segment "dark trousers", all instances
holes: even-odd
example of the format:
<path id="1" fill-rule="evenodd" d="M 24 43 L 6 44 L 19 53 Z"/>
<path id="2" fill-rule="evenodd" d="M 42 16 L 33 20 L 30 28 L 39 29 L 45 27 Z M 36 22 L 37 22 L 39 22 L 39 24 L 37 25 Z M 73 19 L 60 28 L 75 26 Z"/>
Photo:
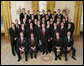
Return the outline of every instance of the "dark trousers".
<path id="1" fill-rule="evenodd" d="M 74 57 L 76 52 L 76 50 L 73 46 L 71 47 L 72 53 L 72 57 Z M 67 52 L 67 46 L 65 49 L 65 57 L 67 60 L 67 54 L 68 50 Z"/>
<path id="2" fill-rule="evenodd" d="M 48 44 L 45 40 L 45 42 L 42 42 L 42 49 L 44 55 L 45 51 L 47 55 L 48 51 Z"/>
<path id="3" fill-rule="evenodd" d="M 17 47 L 16 45 L 16 41 L 14 40 L 15 41 L 11 41 L 11 45 L 12 55 L 15 55 Z"/>
<path id="4" fill-rule="evenodd" d="M 37 55 L 37 49 L 34 50 L 34 52 L 31 48 L 30 50 L 31 58 L 33 58 L 33 52 L 34 54 L 35 59 Z"/>
<path id="5" fill-rule="evenodd" d="M 48 51 L 51 52 L 53 48 L 53 46 L 52 39 L 49 43 L 48 41 Z"/>
<path id="6" fill-rule="evenodd" d="M 55 47 L 54 50 L 55 58 L 60 57 L 61 57 L 64 52 L 62 47 L 61 49 L 60 47 L 60 52 L 58 56 L 57 53 L 57 49 Z"/>
<path id="7" fill-rule="evenodd" d="M 27 54 L 28 56 L 28 50 L 26 49 L 24 49 L 25 57 L 25 59 L 28 59 Z M 18 57 L 18 59 L 21 59 L 20 51 L 21 52 L 18 48 L 17 51 L 16 50 Z"/>

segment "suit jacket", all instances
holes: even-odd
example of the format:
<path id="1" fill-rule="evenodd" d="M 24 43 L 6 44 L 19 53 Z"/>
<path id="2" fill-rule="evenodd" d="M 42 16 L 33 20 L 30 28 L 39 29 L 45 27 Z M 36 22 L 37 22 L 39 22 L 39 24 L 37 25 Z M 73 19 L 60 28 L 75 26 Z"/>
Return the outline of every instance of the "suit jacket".
<path id="1" fill-rule="evenodd" d="M 41 28 L 40 33 L 40 39 L 42 43 L 46 42 L 47 38 L 47 32 L 45 27 L 45 36 L 43 36 L 43 32 Z"/>
<path id="2" fill-rule="evenodd" d="M 52 17 L 52 14 L 48 15 L 49 18 L 49 21 Z"/>
<path id="3" fill-rule="evenodd" d="M 18 30 L 19 29 L 15 28 L 15 33 L 12 27 L 10 28 L 9 29 L 9 33 L 11 41 L 12 42 L 13 42 L 15 37 L 19 38 L 17 37 L 19 37 L 18 33 L 19 35 Z"/>
<path id="4" fill-rule="evenodd" d="M 26 38 L 23 37 L 23 42 L 21 44 L 21 37 L 19 37 L 17 41 L 17 47 L 18 49 L 22 47 L 25 47 L 23 48 L 28 49 L 28 44 Z"/>
<path id="5" fill-rule="evenodd" d="M 34 42 L 32 44 L 31 37 L 28 41 L 28 43 L 31 50 L 31 47 L 37 47 L 37 40 L 38 39 L 34 38 Z"/>
<path id="6" fill-rule="evenodd" d="M 67 33 L 66 30 L 65 26 L 62 30 L 60 26 L 59 32 L 61 37 L 65 37 Z"/>
<path id="7" fill-rule="evenodd" d="M 34 27 L 32 31 L 29 26 L 26 31 L 26 35 L 27 39 L 29 39 L 32 32 L 33 34 L 34 32 Z"/>
<path id="8" fill-rule="evenodd" d="M 60 37 L 58 41 L 55 35 L 53 42 L 54 47 L 58 46 L 56 47 L 62 47 L 63 45 L 63 41 L 61 37 Z"/>
<path id="9" fill-rule="evenodd" d="M 70 42 L 68 42 L 68 37 L 65 37 L 64 42 L 64 47 L 72 47 L 74 43 L 73 37 L 71 35 L 70 38 Z"/>
<path id="10" fill-rule="evenodd" d="M 46 18 L 46 14 L 42 15 L 44 14 L 41 14 L 41 19 L 44 18 Z"/>
<path id="11" fill-rule="evenodd" d="M 27 15 L 27 20 L 31 19 L 31 14 L 29 15 Z"/>
<path id="12" fill-rule="evenodd" d="M 22 24 L 24 16 L 24 14 L 22 12 L 20 15 L 20 19 L 19 17 L 21 24 Z"/>

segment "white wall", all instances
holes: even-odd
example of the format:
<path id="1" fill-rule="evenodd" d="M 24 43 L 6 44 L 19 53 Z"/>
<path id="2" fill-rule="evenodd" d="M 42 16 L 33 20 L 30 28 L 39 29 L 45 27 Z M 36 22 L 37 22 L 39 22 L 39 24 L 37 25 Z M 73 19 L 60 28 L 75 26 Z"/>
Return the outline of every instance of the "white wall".
<path id="1" fill-rule="evenodd" d="M 27 10 L 25 11 L 30 10 L 31 14 L 32 12 L 31 1 L 11 1 L 11 12 L 12 18 L 12 22 L 15 22 L 15 19 L 18 19 L 19 21 L 19 14 L 16 13 L 18 12 L 15 12 L 19 9 L 17 8 L 25 8 Z M 20 21 L 19 22 L 20 24 Z"/>
<path id="2" fill-rule="evenodd" d="M 55 4 L 55 9 L 53 9 L 57 11 L 57 9 L 59 9 L 63 10 L 64 8 L 68 8 L 70 10 L 69 17 L 70 17 L 72 22 L 73 22 L 74 18 L 75 6 L 75 1 L 56 1 Z"/>

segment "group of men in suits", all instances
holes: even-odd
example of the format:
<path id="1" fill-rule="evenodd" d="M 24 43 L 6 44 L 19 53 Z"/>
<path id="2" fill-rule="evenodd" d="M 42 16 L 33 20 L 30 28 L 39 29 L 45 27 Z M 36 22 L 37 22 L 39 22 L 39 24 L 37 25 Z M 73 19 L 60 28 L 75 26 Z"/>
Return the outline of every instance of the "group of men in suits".
<path id="1" fill-rule="evenodd" d="M 18 20 L 16 18 L 15 23 L 15 25 L 12 21 L 11 28 L 10 27 L 9 31 L 11 42 L 12 54 L 15 56 L 17 52 L 18 57 L 18 61 L 22 60 L 21 59 L 21 55 L 19 54 L 24 52 L 25 54 L 25 58 L 26 62 L 28 60 L 28 56 L 27 56 L 30 51 L 31 57 L 32 60 L 33 56 L 34 53 L 34 57 L 37 58 L 37 55 L 38 51 L 42 52 L 43 54 L 47 53 L 45 54 L 51 53 L 51 51 L 54 51 L 55 57 L 55 59 L 56 61 L 58 57 L 61 61 L 61 57 L 64 53 L 65 55 L 65 61 L 67 61 L 67 53 L 71 51 L 69 50 L 72 50 L 72 58 L 76 60 L 75 56 L 76 50 L 73 45 L 74 43 L 73 37 L 74 27 L 74 23 L 71 22 L 67 14 L 66 15 L 66 10 L 63 10 L 63 13 L 60 12 L 60 9 L 58 9 L 57 14 L 55 10 L 52 15 L 50 10 L 48 10 L 48 14 L 45 14 L 45 10 L 42 11 L 42 13 L 41 15 L 39 10 L 37 10 L 37 15 L 34 10 L 33 13 L 33 15 L 32 13 L 31 15 L 29 9 L 26 14 L 24 7 L 22 10 L 22 13 L 20 15 L 20 24 L 18 24 Z M 60 51 L 58 55 L 57 52 L 57 51 Z"/>

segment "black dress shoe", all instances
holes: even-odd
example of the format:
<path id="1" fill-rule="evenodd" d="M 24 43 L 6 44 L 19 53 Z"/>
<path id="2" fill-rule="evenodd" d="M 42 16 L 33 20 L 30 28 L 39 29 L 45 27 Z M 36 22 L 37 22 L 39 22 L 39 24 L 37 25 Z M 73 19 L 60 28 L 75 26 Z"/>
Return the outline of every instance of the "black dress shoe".
<path id="1" fill-rule="evenodd" d="M 57 57 L 54 59 L 57 60 Z"/>
<path id="2" fill-rule="evenodd" d="M 35 55 L 35 60 L 37 58 Z"/>
<path id="3" fill-rule="evenodd" d="M 21 59 L 20 57 L 18 60 L 18 63 Z"/>
<path id="4" fill-rule="evenodd" d="M 64 60 L 67 61 L 67 58 Z"/>
<path id="5" fill-rule="evenodd" d="M 58 56 L 59 60 L 61 60 L 60 56 L 59 58 Z"/>
<path id="6" fill-rule="evenodd" d="M 25 61 L 28 61 L 26 58 Z"/>
<path id="7" fill-rule="evenodd" d="M 77 59 L 75 57 L 71 57 L 75 60 Z"/>
<path id="8" fill-rule="evenodd" d="M 13 56 L 16 56 L 16 54 L 13 54 Z"/>
<path id="9" fill-rule="evenodd" d="M 43 56 L 45 53 L 46 52 L 43 52 Z"/>

